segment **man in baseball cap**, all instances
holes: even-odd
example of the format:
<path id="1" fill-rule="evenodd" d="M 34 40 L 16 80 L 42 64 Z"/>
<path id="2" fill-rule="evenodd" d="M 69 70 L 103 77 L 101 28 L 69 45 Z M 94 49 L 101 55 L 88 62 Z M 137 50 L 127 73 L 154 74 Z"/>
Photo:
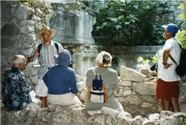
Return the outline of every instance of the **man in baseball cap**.
<path id="1" fill-rule="evenodd" d="M 162 109 L 165 110 L 169 110 L 171 109 L 170 106 L 172 105 L 172 111 L 175 112 L 180 112 L 178 100 L 180 89 L 179 91 L 179 86 L 180 78 L 175 69 L 179 63 L 181 51 L 180 47 L 181 43 L 177 40 L 174 37 L 178 31 L 179 29 L 177 25 L 172 23 L 167 25 L 161 26 L 165 29 L 163 35 L 166 40 L 165 44 L 163 48 L 163 52 L 160 57 L 158 61 L 158 75 L 156 93 L 156 97 L 157 99 L 161 99 Z M 173 60 L 174 58 L 174 62 Z"/>

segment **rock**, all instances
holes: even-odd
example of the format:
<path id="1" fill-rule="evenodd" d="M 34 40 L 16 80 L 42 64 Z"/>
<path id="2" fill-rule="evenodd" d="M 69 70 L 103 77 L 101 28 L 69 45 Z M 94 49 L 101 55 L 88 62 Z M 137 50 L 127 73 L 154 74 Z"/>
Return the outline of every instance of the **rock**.
<path id="1" fill-rule="evenodd" d="M 33 15 L 32 18 L 32 20 L 40 22 L 38 21 L 41 21 L 41 18 L 38 16 Z"/>
<path id="2" fill-rule="evenodd" d="M 132 94 L 132 91 L 130 90 L 125 91 L 123 92 L 123 96 L 127 96 Z"/>
<path id="3" fill-rule="evenodd" d="M 121 81 L 120 84 L 120 86 L 124 86 L 124 87 L 128 86 L 128 87 L 132 86 L 132 82 L 130 81 Z"/>
<path id="4" fill-rule="evenodd" d="M 117 117 L 117 116 L 119 113 L 119 111 L 113 109 L 108 107 L 102 107 L 101 112 L 101 113 L 105 115 L 109 115 L 113 117 Z"/>
<path id="5" fill-rule="evenodd" d="M 34 14 L 35 11 L 33 11 L 35 10 L 30 7 L 26 6 L 19 6 L 17 9 L 16 14 L 15 14 L 17 18 L 21 20 L 25 20 L 29 19 L 30 15 Z"/>
<path id="6" fill-rule="evenodd" d="M 182 112 L 186 112 L 186 104 L 180 104 L 180 109 Z"/>
<path id="7" fill-rule="evenodd" d="M 79 91 L 83 91 L 81 90 L 86 89 L 86 85 L 85 81 L 79 81 L 81 82 L 77 82 L 77 86 Z"/>
<path id="8" fill-rule="evenodd" d="M 118 116 L 118 119 L 120 117 L 121 118 L 125 118 L 132 119 L 132 117 L 130 113 L 126 112 L 120 112 Z"/>
<path id="9" fill-rule="evenodd" d="M 140 71 L 140 73 L 144 74 L 147 78 L 151 76 L 150 69 L 148 68 L 141 68 Z"/>
<path id="10" fill-rule="evenodd" d="M 70 124 L 75 125 L 86 125 L 87 123 L 87 111 L 85 109 L 81 108 L 76 108 L 72 109 L 72 123 Z"/>
<path id="11" fill-rule="evenodd" d="M 143 123 L 143 117 L 141 116 L 137 116 L 133 119 L 132 120 L 132 124 L 130 125 L 142 125 Z"/>
<path id="12" fill-rule="evenodd" d="M 36 15 L 41 17 L 43 14 L 44 13 L 40 10 L 42 9 L 37 8 L 35 9 L 36 11 Z"/>
<path id="13" fill-rule="evenodd" d="M 141 107 L 144 108 L 151 108 L 152 106 L 152 104 L 144 102 L 143 102 Z"/>
<path id="14" fill-rule="evenodd" d="M 43 0 L 32 0 L 31 4 L 35 7 L 37 8 L 42 7 L 46 6 L 45 5 L 45 1 Z"/>
<path id="15" fill-rule="evenodd" d="M 24 34 L 28 34 L 34 31 L 34 27 L 32 26 L 22 26 L 24 27 L 20 27 L 20 33 Z"/>
<path id="16" fill-rule="evenodd" d="M 173 112 L 169 111 L 161 111 L 160 114 L 162 116 L 169 116 L 173 115 Z"/>
<path id="17" fill-rule="evenodd" d="M 34 26 L 35 22 L 31 20 L 22 20 L 20 26 Z"/>
<path id="18" fill-rule="evenodd" d="M 143 82 L 145 78 L 145 75 L 142 74 L 133 69 L 125 67 L 126 66 L 121 66 L 120 73 L 120 79 L 126 81 L 130 81 Z"/>
<path id="19" fill-rule="evenodd" d="M 117 119 L 115 117 L 109 116 L 105 116 L 105 125 L 116 125 L 117 123 Z"/>
<path id="20" fill-rule="evenodd" d="M 160 125 L 159 122 L 159 121 L 146 120 L 145 120 L 143 124 L 144 125 Z"/>
<path id="21" fill-rule="evenodd" d="M 131 125 L 132 124 L 132 120 L 128 118 L 119 116 L 118 119 L 117 125 Z"/>
<path id="22" fill-rule="evenodd" d="M 167 117 L 162 117 L 160 120 L 160 125 L 179 125 L 179 120 L 173 116 L 165 116 Z"/>
<path id="23" fill-rule="evenodd" d="M 105 125 L 105 116 L 103 115 L 94 115 L 94 116 L 89 118 L 87 123 L 91 125 L 93 124 L 94 125 Z"/>
<path id="24" fill-rule="evenodd" d="M 160 118 L 160 114 L 156 113 L 152 114 L 150 114 L 148 118 L 150 120 L 159 120 Z"/>
<path id="25" fill-rule="evenodd" d="M 140 95 L 153 95 L 153 97 L 156 93 L 156 84 L 154 83 L 142 83 L 134 82 L 133 85 L 133 90 Z"/>
<path id="26" fill-rule="evenodd" d="M 146 95 L 147 96 L 143 95 L 145 96 L 140 96 L 140 98 L 144 100 L 144 101 L 152 104 L 156 104 L 155 103 L 156 98 L 155 100 L 155 94 L 154 96 L 150 96 Z"/>
<path id="27" fill-rule="evenodd" d="M 124 103 L 126 105 L 132 105 L 130 104 L 134 105 L 138 105 L 142 103 L 144 101 L 142 100 L 137 96 L 135 95 L 130 95 L 124 98 L 120 97 L 119 96 L 119 101 L 123 104 Z"/>

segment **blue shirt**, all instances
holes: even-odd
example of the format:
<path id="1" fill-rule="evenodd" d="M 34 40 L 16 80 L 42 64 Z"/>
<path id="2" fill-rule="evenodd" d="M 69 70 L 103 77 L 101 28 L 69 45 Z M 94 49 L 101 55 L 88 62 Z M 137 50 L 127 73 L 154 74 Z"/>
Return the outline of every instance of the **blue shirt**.
<path id="1" fill-rule="evenodd" d="M 31 98 L 29 94 L 29 86 L 27 81 L 23 72 L 17 68 L 14 68 L 14 67 L 7 70 L 4 75 L 4 79 L 2 88 L 3 104 L 4 104 L 6 109 L 11 110 L 16 110 L 23 109 L 23 103 L 29 104 L 30 102 L 31 104 Z"/>
<path id="2" fill-rule="evenodd" d="M 71 68 L 60 65 L 56 65 L 52 67 L 51 67 L 48 72 L 47 72 L 43 78 L 44 82 L 46 85 L 48 89 L 48 94 L 52 94 L 56 95 L 65 94 L 71 92 L 75 94 L 78 92 L 76 82 L 76 75 L 75 71 Z"/>

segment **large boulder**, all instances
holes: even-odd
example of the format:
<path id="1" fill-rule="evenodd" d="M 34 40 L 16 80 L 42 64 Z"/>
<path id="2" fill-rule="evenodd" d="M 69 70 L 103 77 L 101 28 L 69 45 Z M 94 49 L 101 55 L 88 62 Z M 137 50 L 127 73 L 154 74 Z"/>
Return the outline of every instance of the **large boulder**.
<path id="1" fill-rule="evenodd" d="M 144 82 L 145 76 L 146 75 L 144 75 L 141 73 L 140 73 L 133 69 L 123 66 L 121 66 L 120 73 L 120 79 L 126 81 L 133 81 L 140 82 Z"/>
<path id="2" fill-rule="evenodd" d="M 134 82 L 133 85 L 134 92 L 138 93 L 140 95 L 153 95 L 153 97 L 156 93 L 156 84 L 154 83 L 142 83 Z"/>

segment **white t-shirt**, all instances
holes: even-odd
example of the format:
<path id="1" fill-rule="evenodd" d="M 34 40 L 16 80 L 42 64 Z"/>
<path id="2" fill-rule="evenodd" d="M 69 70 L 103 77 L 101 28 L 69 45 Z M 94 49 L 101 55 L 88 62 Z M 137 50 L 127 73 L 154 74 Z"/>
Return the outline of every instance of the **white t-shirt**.
<path id="1" fill-rule="evenodd" d="M 163 48 L 163 50 L 159 59 L 158 64 L 158 78 L 160 78 L 165 81 L 169 82 L 174 81 L 180 81 L 180 77 L 177 74 L 175 70 L 175 69 L 177 66 L 171 59 L 169 56 L 167 62 L 169 64 L 173 64 L 167 69 L 164 69 L 164 67 L 162 63 L 163 63 L 163 53 L 165 49 L 170 49 L 170 53 L 172 57 L 173 57 L 177 64 L 179 64 L 180 58 L 180 56 L 181 50 L 179 45 L 178 42 L 180 43 L 180 42 L 176 40 L 176 39 L 172 37 L 173 38 L 168 39 L 165 44 Z"/>

